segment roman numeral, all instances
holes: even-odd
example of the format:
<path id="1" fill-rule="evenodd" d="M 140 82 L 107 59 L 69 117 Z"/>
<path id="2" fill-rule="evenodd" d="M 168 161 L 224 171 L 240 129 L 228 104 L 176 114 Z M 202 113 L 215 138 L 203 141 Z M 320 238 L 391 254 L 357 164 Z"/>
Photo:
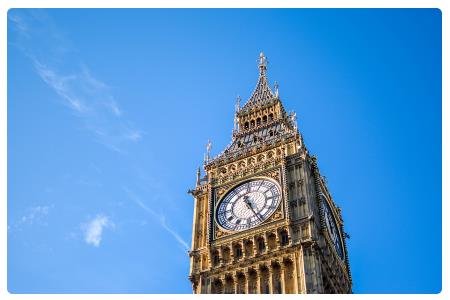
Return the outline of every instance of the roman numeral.
<path id="1" fill-rule="evenodd" d="M 258 187 L 256 191 L 260 191 L 259 190 L 263 184 L 265 182 L 263 181 L 262 180 Z"/>
<path id="2" fill-rule="evenodd" d="M 219 216 L 225 215 L 231 213 L 231 209 L 225 211 L 222 209 L 218 211 L 218 216 Z"/>
<path id="3" fill-rule="evenodd" d="M 273 203 L 272 201 L 272 203 L 268 208 L 269 210 L 274 209 L 278 206 L 278 203 Z"/>

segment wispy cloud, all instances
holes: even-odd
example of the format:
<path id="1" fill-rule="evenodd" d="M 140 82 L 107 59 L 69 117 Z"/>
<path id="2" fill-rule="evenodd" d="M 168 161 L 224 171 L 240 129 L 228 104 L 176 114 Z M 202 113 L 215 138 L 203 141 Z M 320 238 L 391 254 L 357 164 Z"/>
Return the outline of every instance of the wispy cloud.
<path id="1" fill-rule="evenodd" d="M 81 229 L 83 230 L 84 234 L 84 240 L 87 244 L 92 246 L 99 247 L 102 239 L 102 235 L 105 228 L 114 228 L 115 224 L 106 216 L 102 214 L 99 214 L 90 221 L 81 225 Z"/>
<path id="2" fill-rule="evenodd" d="M 107 84 L 95 76 L 87 64 L 83 63 L 79 51 L 72 51 L 73 45 L 58 29 L 49 16 L 42 10 L 13 10 L 8 15 L 9 21 L 16 33 L 9 41 L 24 53 L 30 60 L 39 76 L 59 97 L 62 101 L 80 120 L 86 129 L 94 136 L 96 141 L 110 149 L 122 153 L 127 144 L 139 142 L 143 137 L 144 133 L 135 127 L 130 120 L 126 118 L 125 114 L 113 94 L 113 89 Z"/>
<path id="3" fill-rule="evenodd" d="M 8 15 L 8 19 L 14 24 L 14 26 L 22 37 L 26 38 L 29 37 L 28 34 L 29 28 L 27 23 L 23 20 L 22 16 L 14 13 Z"/>
<path id="4" fill-rule="evenodd" d="M 123 189 L 132 201 L 134 202 L 151 216 L 152 220 L 156 222 L 176 240 L 184 250 L 188 251 L 189 247 L 187 243 L 175 230 L 168 226 L 164 214 L 156 212 L 144 203 L 138 195 L 137 195 L 127 187 L 123 187 Z"/>
<path id="5" fill-rule="evenodd" d="M 164 215 L 160 215 L 160 225 L 175 238 L 178 243 L 187 251 L 189 250 L 189 247 L 186 241 L 184 241 L 180 235 L 174 230 L 167 225 L 165 220 L 165 216 Z"/>
<path id="6" fill-rule="evenodd" d="M 50 210 L 53 206 L 33 206 L 35 207 L 30 207 L 27 212 L 27 213 L 22 216 L 19 222 L 21 224 L 27 224 L 31 225 L 38 224 L 46 224 L 44 220 L 47 215 L 48 215 Z"/>
<path id="7" fill-rule="evenodd" d="M 23 214 L 22 214 L 14 221 L 8 226 L 8 230 L 22 230 L 24 226 L 37 226 L 35 225 L 43 226 L 47 226 L 47 218 L 54 205 L 39 205 L 33 206 L 27 208 Z"/>
<path id="8" fill-rule="evenodd" d="M 80 79 L 79 76 L 74 75 L 64 76 L 56 73 L 56 71 L 50 68 L 36 59 L 33 59 L 34 66 L 38 74 L 44 82 L 58 94 L 70 108 L 74 110 L 79 113 L 84 113 L 88 112 L 88 108 L 78 96 L 74 92 L 71 83 L 75 82 Z"/>

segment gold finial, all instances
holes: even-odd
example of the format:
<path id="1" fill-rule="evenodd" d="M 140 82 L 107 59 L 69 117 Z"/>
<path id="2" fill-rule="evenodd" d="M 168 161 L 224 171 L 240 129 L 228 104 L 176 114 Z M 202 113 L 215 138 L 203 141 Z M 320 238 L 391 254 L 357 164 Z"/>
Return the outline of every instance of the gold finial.
<path id="1" fill-rule="evenodd" d="M 260 54 L 259 63 L 260 73 L 263 74 L 267 67 L 268 61 L 266 57 L 262 51 Z"/>

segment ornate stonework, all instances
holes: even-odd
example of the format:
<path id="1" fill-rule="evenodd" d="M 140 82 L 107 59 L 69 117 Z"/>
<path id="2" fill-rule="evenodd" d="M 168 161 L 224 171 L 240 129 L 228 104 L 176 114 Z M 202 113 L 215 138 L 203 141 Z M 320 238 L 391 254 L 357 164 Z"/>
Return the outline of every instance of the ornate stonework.
<path id="1" fill-rule="evenodd" d="M 211 144 L 208 140 L 204 166 L 205 176 L 198 169 L 196 188 L 189 191 L 195 199 L 192 242 L 192 249 L 189 253 L 191 264 L 189 277 L 194 293 L 351 293 L 351 279 L 341 210 L 336 206 L 318 169 L 316 158 L 310 155 L 297 128 L 295 113 L 287 114 L 278 95 L 278 84 L 272 92 L 266 76 L 267 60 L 261 52 L 259 60 L 259 78 L 255 89 L 246 104 L 241 109 L 239 97 L 236 104 L 235 123 L 231 143 L 216 157 L 210 158 Z M 237 225 L 226 230 L 220 223 L 226 217 Z M 233 201 L 225 207 L 224 200 L 229 195 L 233 195 Z M 264 183 L 268 186 L 264 192 L 259 190 Z M 220 206 L 225 211 L 220 214 Z"/>

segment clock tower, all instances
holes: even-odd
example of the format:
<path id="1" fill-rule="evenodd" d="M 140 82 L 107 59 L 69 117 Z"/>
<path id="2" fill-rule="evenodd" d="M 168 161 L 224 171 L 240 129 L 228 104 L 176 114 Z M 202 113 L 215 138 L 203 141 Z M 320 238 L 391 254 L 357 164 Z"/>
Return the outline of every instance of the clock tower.
<path id="1" fill-rule="evenodd" d="M 231 143 L 216 157 L 210 158 L 211 143 L 208 142 L 204 165 L 205 176 L 198 168 L 195 189 L 189 191 L 195 200 L 190 261 L 190 279 L 194 293 L 202 294 L 217 293 L 251 293 L 255 294 L 282 293 L 351 293 L 351 280 L 347 250 L 341 210 L 335 203 L 319 170 L 316 158 L 309 153 L 297 128 L 295 113 L 286 113 L 278 93 L 278 87 L 276 83 L 273 91 L 269 86 L 266 75 L 267 67 L 266 57 L 261 52 L 258 65 L 259 75 L 256 87 L 248 101 L 241 107 L 239 97 L 237 102 Z"/>

